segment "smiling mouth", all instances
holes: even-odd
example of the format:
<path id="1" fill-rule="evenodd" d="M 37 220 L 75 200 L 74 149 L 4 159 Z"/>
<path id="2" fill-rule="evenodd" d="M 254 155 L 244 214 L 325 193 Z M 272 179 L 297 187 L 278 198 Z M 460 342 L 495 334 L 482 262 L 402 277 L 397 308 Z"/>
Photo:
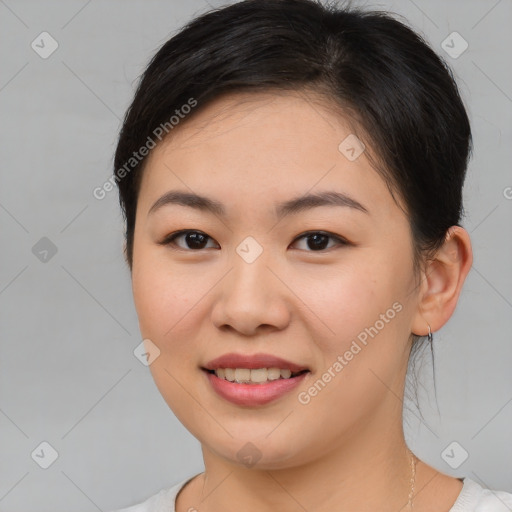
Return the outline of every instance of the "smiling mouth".
<path id="1" fill-rule="evenodd" d="M 220 379 L 228 381 L 237 384 L 251 384 L 255 385 L 262 384 L 266 384 L 273 381 L 280 380 L 288 380 L 309 372 L 307 369 L 296 372 L 293 372 L 289 369 L 282 369 L 275 367 L 270 368 L 259 368 L 255 369 L 241 368 L 217 368 L 216 370 L 202 369 L 206 372 L 215 375 Z"/>

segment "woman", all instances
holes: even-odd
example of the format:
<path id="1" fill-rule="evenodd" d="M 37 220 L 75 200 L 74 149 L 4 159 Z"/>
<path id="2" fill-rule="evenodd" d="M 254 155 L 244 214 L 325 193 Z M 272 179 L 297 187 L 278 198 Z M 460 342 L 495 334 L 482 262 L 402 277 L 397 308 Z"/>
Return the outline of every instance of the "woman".
<path id="1" fill-rule="evenodd" d="M 115 157 L 115 175 L 126 224 L 125 256 L 131 271 L 134 299 L 150 369 L 160 392 L 177 417 L 201 443 L 206 471 L 123 511 L 307 510 L 312 511 L 502 511 L 512 507 L 512 494 L 492 492 L 468 478 L 458 479 L 442 473 L 415 457 L 405 443 L 402 425 L 402 402 L 409 357 L 418 344 L 427 342 L 450 319 L 473 260 L 469 234 L 460 226 L 463 184 L 472 140 L 468 118 L 449 69 L 416 33 L 386 14 L 325 6 L 310 0 L 247 0 L 206 14 L 194 20 L 159 49 L 146 70 L 123 124 Z"/>

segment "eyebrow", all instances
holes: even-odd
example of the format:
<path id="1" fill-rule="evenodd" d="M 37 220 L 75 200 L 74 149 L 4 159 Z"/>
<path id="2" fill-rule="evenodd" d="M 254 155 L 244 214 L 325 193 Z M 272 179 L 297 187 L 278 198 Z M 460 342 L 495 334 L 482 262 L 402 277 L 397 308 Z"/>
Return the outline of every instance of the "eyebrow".
<path id="1" fill-rule="evenodd" d="M 369 215 L 368 209 L 355 199 L 344 193 L 333 191 L 321 191 L 321 192 L 305 194 L 277 204 L 275 209 L 278 219 L 320 206 L 338 206 L 351 208 L 360 211 Z M 226 210 L 223 204 L 217 200 L 189 192 L 173 191 L 169 191 L 159 198 L 151 207 L 148 212 L 148 216 L 167 204 L 175 204 L 193 208 L 202 211 L 209 212 L 221 217 L 226 217 Z"/>

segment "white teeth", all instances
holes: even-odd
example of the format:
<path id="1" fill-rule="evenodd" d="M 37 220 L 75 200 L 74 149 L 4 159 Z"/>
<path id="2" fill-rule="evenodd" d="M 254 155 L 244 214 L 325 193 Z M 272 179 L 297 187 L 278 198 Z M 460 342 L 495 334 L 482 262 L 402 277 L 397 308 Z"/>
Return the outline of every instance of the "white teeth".
<path id="1" fill-rule="evenodd" d="M 248 381 L 251 379 L 251 370 L 249 369 L 242 369 L 239 368 L 235 369 L 235 381 L 239 383 L 243 382 Z"/>
<path id="2" fill-rule="evenodd" d="M 225 375 L 225 379 L 231 382 L 233 382 L 235 379 L 235 370 L 230 368 L 226 368 L 225 370 L 224 368 Z M 220 377 L 219 375 L 216 376 Z"/>
<path id="3" fill-rule="evenodd" d="M 214 370 L 217 377 L 233 382 L 242 383 L 263 383 L 276 380 L 281 378 L 284 379 L 288 379 L 291 377 L 292 373 L 290 369 L 281 369 L 273 367 L 271 368 L 260 368 L 256 369 L 236 368 L 221 368 Z"/>
<path id="4" fill-rule="evenodd" d="M 280 378 L 281 374 L 281 372 L 279 368 L 269 368 L 267 371 L 267 376 L 268 380 L 276 380 Z"/>
<path id="5" fill-rule="evenodd" d="M 280 372 L 281 378 L 288 379 L 286 378 L 290 378 L 291 374 L 291 370 L 287 369 L 281 369 Z"/>
<path id="6" fill-rule="evenodd" d="M 251 369 L 250 374 L 250 380 L 257 383 L 264 382 L 268 381 L 267 380 L 267 369 L 263 368 L 261 369 Z"/>

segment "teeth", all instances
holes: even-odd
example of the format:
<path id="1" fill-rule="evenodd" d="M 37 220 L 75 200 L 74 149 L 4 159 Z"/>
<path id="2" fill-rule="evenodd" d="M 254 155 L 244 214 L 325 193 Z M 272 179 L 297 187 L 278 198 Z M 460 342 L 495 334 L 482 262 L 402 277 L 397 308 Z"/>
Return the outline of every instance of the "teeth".
<path id="1" fill-rule="evenodd" d="M 244 383 L 253 383 L 257 384 L 275 380 L 282 378 L 283 379 L 289 379 L 293 373 L 288 369 L 281 369 L 273 367 L 274 368 L 261 368 L 257 369 L 235 368 L 237 369 L 229 368 L 220 368 L 215 371 L 216 376 L 231 382 Z"/>
<path id="2" fill-rule="evenodd" d="M 239 383 L 249 381 L 251 380 L 251 370 L 249 369 L 242 369 L 238 368 L 236 369 L 235 370 L 235 381 Z"/>
<path id="3" fill-rule="evenodd" d="M 261 383 L 262 382 L 266 382 L 268 373 L 267 369 L 263 368 L 261 369 L 251 369 L 250 372 L 250 378 L 251 382 Z"/>
<path id="4" fill-rule="evenodd" d="M 267 370 L 267 376 L 268 380 L 276 380 L 280 378 L 281 374 L 281 372 L 279 368 L 270 368 L 268 369 Z"/>
<path id="5" fill-rule="evenodd" d="M 288 379 L 286 378 L 290 378 L 291 374 L 291 371 L 288 369 L 281 369 L 280 372 L 281 378 Z"/>

